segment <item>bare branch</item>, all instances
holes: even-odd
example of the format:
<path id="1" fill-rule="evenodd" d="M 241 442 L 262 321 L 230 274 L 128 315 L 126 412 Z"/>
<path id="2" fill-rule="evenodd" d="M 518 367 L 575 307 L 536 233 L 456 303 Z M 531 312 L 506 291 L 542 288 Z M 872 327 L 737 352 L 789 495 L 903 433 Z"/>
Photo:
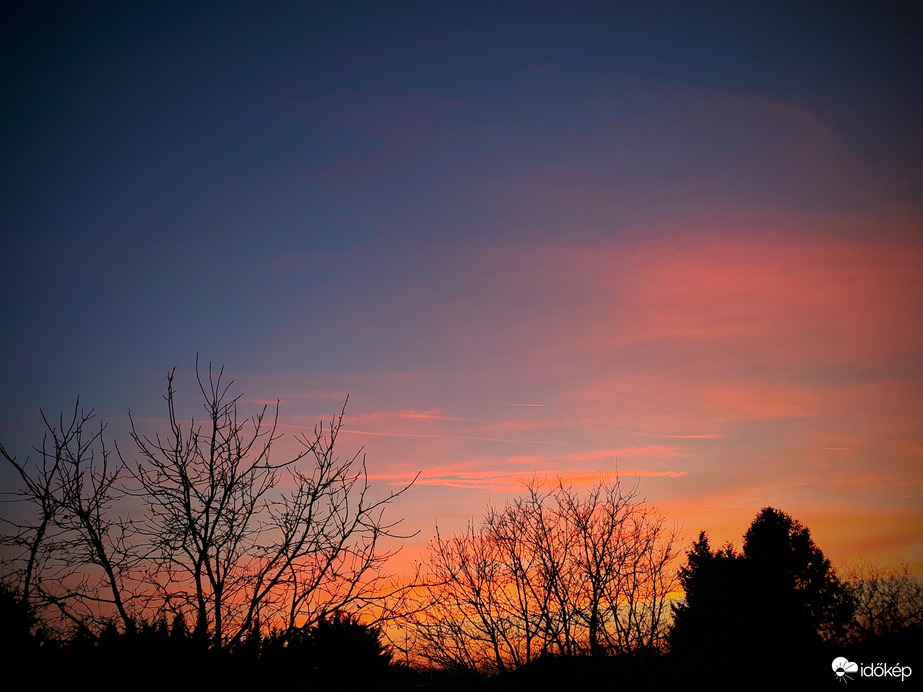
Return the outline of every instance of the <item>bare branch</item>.
<path id="1" fill-rule="evenodd" d="M 438 531 L 421 568 L 428 587 L 420 597 L 426 606 L 412 609 L 407 618 L 422 656 L 430 662 L 450 669 L 503 671 L 521 666 L 543 654 L 597 654 L 660 646 L 664 635 L 663 620 L 666 598 L 673 587 L 672 561 L 675 555 L 675 533 L 667 528 L 661 514 L 638 498 L 636 489 L 625 490 L 618 481 L 596 484 L 583 496 L 560 481 L 552 485 L 533 480 L 525 485 L 525 493 L 502 508 L 489 507 L 481 523 L 470 522 L 466 530 L 445 539 Z"/>

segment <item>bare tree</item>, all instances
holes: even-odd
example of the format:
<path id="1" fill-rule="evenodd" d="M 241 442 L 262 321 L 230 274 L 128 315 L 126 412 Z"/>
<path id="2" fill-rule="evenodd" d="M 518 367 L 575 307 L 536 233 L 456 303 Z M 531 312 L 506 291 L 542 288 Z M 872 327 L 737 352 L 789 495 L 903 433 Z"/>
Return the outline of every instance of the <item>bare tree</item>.
<path id="1" fill-rule="evenodd" d="M 923 579 L 913 573 L 909 565 L 903 561 L 889 566 L 879 560 L 861 559 L 847 562 L 841 570 L 845 588 L 854 600 L 856 610 L 850 632 L 855 639 L 872 640 L 910 630 L 923 628 Z"/>
<path id="2" fill-rule="evenodd" d="M 332 613 L 351 615 L 384 603 L 372 618 L 388 617 L 410 587 L 392 588 L 383 567 L 395 550 L 382 548 L 384 538 L 407 538 L 396 532 L 399 521 L 386 521 L 385 509 L 414 483 L 382 496 L 372 494 L 362 452 L 341 460 L 334 451 L 346 407 L 327 424 L 295 437 L 301 449 L 281 461 L 271 454 L 278 439 L 278 404 L 247 417 L 239 413 L 240 395 L 232 395 L 222 370 L 200 373 L 195 371 L 206 414 L 183 424 L 176 410 L 175 369 L 167 377 L 168 430 L 162 434 L 144 435 L 131 418 L 131 436 L 138 454 L 130 463 L 121 452 L 113 456 L 91 414 L 75 409 L 73 416 L 45 422 L 47 432 L 37 460 L 21 462 L 0 445 L 0 454 L 15 468 L 23 483 L 10 499 L 29 509 L 5 520 L 3 577 L 50 622 L 64 623 L 93 636 L 114 625 L 123 632 L 135 632 L 142 621 L 158 622 L 170 613 L 181 630 L 188 620 L 194 635 L 215 648 L 234 646 L 269 629 L 284 637 L 310 627 Z"/>
<path id="3" fill-rule="evenodd" d="M 23 483 L 20 490 L 12 494 L 15 502 L 27 505 L 30 517 L 4 520 L 12 530 L 4 534 L 3 542 L 14 551 L 7 563 L 23 598 L 42 614 L 54 610 L 60 620 L 80 630 L 89 631 L 111 621 L 113 614 L 129 632 L 135 627 L 130 607 L 133 591 L 133 571 L 139 561 L 133 527 L 129 521 L 120 517 L 113 508 L 126 497 L 121 483 L 126 474 L 123 463 L 113 461 L 104 439 L 105 424 L 94 425 L 93 411 L 81 411 L 78 400 L 71 417 L 65 418 L 63 412 L 55 423 L 42 414 L 46 432 L 35 463 L 28 458 L 22 464 L 0 444 L 0 453 L 17 471 Z"/>
<path id="4" fill-rule="evenodd" d="M 428 607 L 412 618 L 419 650 L 429 661 L 443 667 L 500 671 L 521 666 L 541 655 L 624 652 L 662 644 L 666 598 L 674 586 L 675 533 L 656 510 L 638 497 L 636 489 L 625 489 L 618 481 L 597 483 L 584 496 L 560 481 L 552 486 L 533 481 L 526 486 L 526 493 L 501 509 L 489 507 L 484 520 L 447 539 L 437 533 L 424 564 L 424 576 L 430 583 Z"/>
<path id="5" fill-rule="evenodd" d="M 182 425 L 175 410 L 174 372 L 169 373 L 166 394 L 170 432 L 166 437 L 141 435 L 132 421 L 132 436 L 141 457 L 132 470 L 148 509 L 142 530 L 155 550 L 148 563 L 149 577 L 169 610 L 193 612 L 196 631 L 217 647 L 238 644 L 249 632 L 267 622 L 284 633 L 311 626 L 330 613 L 355 611 L 381 595 L 382 567 L 392 552 L 378 549 L 381 537 L 401 537 L 393 531 L 399 522 L 384 522 L 384 509 L 411 484 L 378 500 L 371 498 L 364 455 L 341 460 L 333 452 L 345 409 L 325 427 L 321 423 L 311 435 L 298 435 L 301 451 L 278 462 L 270 455 L 277 438 L 278 404 L 268 417 L 268 407 L 248 419 L 238 417 L 239 396 L 230 396 L 230 383 L 209 367 L 208 376 L 196 373 L 206 412 L 203 422 Z"/>
<path id="6" fill-rule="evenodd" d="M 511 631 L 516 623 L 504 616 L 502 604 L 498 602 L 504 569 L 496 545 L 482 539 L 481 530 L 472 523 L 465 531 L 444 539 L 438 532 L 430 547 L 430 553 L 425 568 L 425 578 L 429 579 L 429 588 L 420 595 L 424 605 L 414 609 L 411 621 L 414 636 L 413 649 L 425 659 L 446 669 L 471 670 L 487 666 L 503 671 L 509 662 L 518 660 L 517 651 L 507 647 L 516 640 Z"/>
<path id="7" fill-rule="evenodd" d="M 579 606 L 574 609 L 585 642 L 582 646 L 592 653 L 604 651 L 629 651 L 661 645 L 665 635 L 664 620 L 667 598 L 676 583 L 671 564 L 676 555 L 676 533 L 666 527 L 666 518 L 638 497 L 637 489 L 626 489 L 617 482 L 611 484 L 597 484 L 582 499 L 569 489 L 560 488 L 555 498 L 565 525 L 575 527 L 570 570 L 576 577 L 570 585 L 569 603 Z"/>

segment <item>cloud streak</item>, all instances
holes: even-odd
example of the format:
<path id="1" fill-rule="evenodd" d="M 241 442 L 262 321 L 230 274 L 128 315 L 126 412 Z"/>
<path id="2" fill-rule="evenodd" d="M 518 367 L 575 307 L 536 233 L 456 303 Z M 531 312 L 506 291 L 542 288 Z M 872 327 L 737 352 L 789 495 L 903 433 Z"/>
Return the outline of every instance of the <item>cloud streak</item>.
<path id="1" fill-rule="evenodd" d="M 493 490 L 522 491 L 527 482 L 537 474 L 517 474 L 505 472 L 483 470 L 440 474 L 423 472 L 416 482 L 416 486 L 437 486 L 475 490 Z M 552 476 L 566 484 L 587 485 L 606 480 L 613 480 L 617 477 L 678 478 L 688 475 L 687 471 L 666 470 L 662 471 L 655 471 L 640 469 L 619 470 L 618 474 L 586 470 L 569 470 Z M 395 486 L 405 485 L 414 477 L 403 474 L 375 474 L 368 477 L 374 480 L 379 480 Z"/>
<path id="2" fill-rule="evenodd" d="M 530 440 L 498 438 L 469 435 L 441 433 L 408 433 L 373 431 L 344 428 L 340 432 L 345 435 L 351 434 L 372 436 L 391 437 L 426 438 L 449 439 L 461 439 L 500 443 L 519 444 L 560 445 L 567 445 L 572 443 L 544 440 Z"/>

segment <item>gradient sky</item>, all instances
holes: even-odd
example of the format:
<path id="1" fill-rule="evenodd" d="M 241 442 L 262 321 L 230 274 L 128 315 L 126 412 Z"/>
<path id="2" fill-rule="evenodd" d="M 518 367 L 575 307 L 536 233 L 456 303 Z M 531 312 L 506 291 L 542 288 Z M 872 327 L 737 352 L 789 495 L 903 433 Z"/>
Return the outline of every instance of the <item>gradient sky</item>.
<path id="1" fill-rule="evenodd" d="M 761 507 L 773 504 L 806 523 L 830 558 L 879 553 L 923 566 L 923 10 L 912 2 L 623 3 L 609 2 L 223 3 L 66 3 L 24 3 L 2 10 L 0 222 L 3 232 L 0 441 L 19 456 L 41 439 L 39 408 L 53 413 L 80 400 L 100 414 L 126 449 L 127 409 L 156 429 L 167 370 L 177 364 L 184 414 L 199 414 L 190 376 L 196 358 L 225 364 L 252 406 L 281 397 L 285 437 L 337 411 L 350 394 L 343 454 L 366 448 L 370 473 L 383 489 L 423 472 L 395 513 L 426 540 L 516 493 L 522 479 L 536 473 L 586 483 L 617 470 L 693 537 L 704 527 L 718 543 L 739 538 Z"/>

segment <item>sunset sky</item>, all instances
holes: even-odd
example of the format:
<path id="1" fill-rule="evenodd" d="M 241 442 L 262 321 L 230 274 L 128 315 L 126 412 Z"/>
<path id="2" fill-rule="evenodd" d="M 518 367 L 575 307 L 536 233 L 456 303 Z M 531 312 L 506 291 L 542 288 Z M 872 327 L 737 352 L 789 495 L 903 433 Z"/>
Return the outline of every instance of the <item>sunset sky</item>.
<path id="1" fill-rule="evenodd" d="M 53 413 L 80 403 L 95 409 L 128 456 L 127 410 L 153 431 L 161 423 L 166 372 L 176 366 L 183 415 L 200 415 L 192 373 L 196 358 L 225 365 L 249 408 L 281 398 L 282 453 L 296 433 L 337 412 L 350 396 L 340 451 L 349 456 L 364 446 L 375 486 L 394 489 L 420 471 L 416 486 L 394 508 L 421 546 L 439 529 L 451 529 L 513 495 L 533 473 L 584 484 L 617 472 L 681 526 L 688 542 L 702 529 L 736 543 L 761 506 L 777 506 L 808 525 L 818 545 L 834 560 L 865 554 L 923 564 L 923 46 L 923 9 L 915 2 L 719 3 L 463 2 L 379 3 L 100 3 L 22 4 L 0 16 L 2 151 L 0 214 L 3 238 L 0 442 L 20 457 L 41 440 L 40 409 Z M 16 486 L 8 468 L 1 469 L 2 489 Z"/>

